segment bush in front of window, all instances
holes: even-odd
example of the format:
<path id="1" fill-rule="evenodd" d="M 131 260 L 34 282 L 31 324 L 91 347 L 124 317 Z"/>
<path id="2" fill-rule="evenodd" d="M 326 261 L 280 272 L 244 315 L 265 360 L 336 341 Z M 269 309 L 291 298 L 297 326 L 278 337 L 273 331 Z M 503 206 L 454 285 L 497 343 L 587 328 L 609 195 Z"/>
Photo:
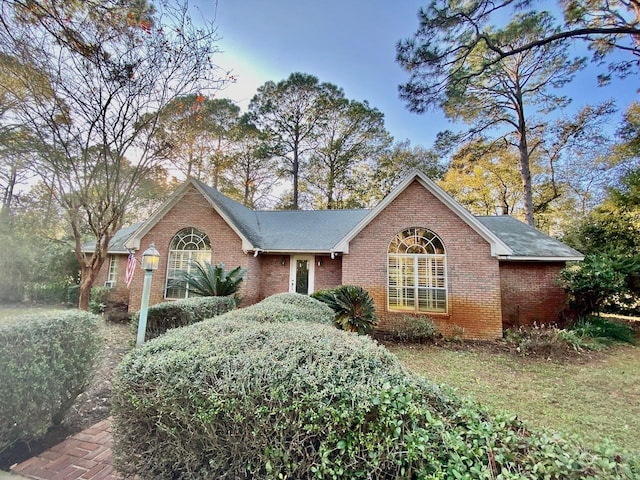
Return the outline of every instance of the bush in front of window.
<path id="1" fill-rule="evenodd" d="M 388 335 L 393 340 L 403 342 L 424 343 L 433 341 L 441 336 L 432 318 L 427 316 L 413 315 L 402 315 L 401 317 L 395 318 L 389 322 L 392 326 Z"/>
<path id="2" fill-rule="evenodd" d="M 343 285 L 334 289 L 322 290 L 311 295 L 313 297 L 328 305 L 335 313 L 334 324 L 340 329 L 361 334 L 365 334 L 373 330 L 378 321 L 373 300 L 367 291 L 360 286 L 350 285 Z"/>
<path id="3" fill-rule="evenodd" d="M 0 328 L 0 453 L 18 441 L 29 442 L 42 437 L 52 425 L 59 424 L 77 397 L 89 384 L 101 342 L 97 327 L 98 316 L 77 310 L 61 310 L 21 316 L 11 323 Z"/>
<path id="4" fill-rule="evenodd" d="M 145 339 L 147 340 L 158 337 L 171 329 L 187 326 L 222 314 L 230 311 L 236 308 L 236 302 L 234 298 L 230 297 L 196 297 L 169 302 L 165 302 L 154 305 L 148 308 L 146 334 Z M 137 332 L 139 319 L 139 311 L 131 316 L 131 324 L 133 332 Z"/>
<path id="5" fill-rule="evenodd" d="M 203 297 L 214 296 L 227 296 L 236 294 L 239 290 L 247 270 L 239 266 L 229 271 L 225 271 L 225 264 L 221 262 L 214 265 L 206 261 L 203 263 L 196 261 L 190 261 L 191 270 L 180 272 L 178 278 L 170 283 L 169 287 L 179 288 L 182 289 L 187 288 L 190 295 Z"/>
<path id="6" fill-rule="evenodd" d="M 114 379 L 112 400 L 115 467 L 126 477 L 153 478 L 351 479 L 434 478 L 597 478 L 601 479 L 638 478 L 640 463 L 634 458 L 613 450 L 601 455 L 560 438 L 531 431 L 517 417 L 488 412 L 474 403 L 462 400 L 425 380 L 409 375 L 396 357 L 368 337 L 350 334 L 326 325 L 305 322 L 263 323 L 221 317 L 171 332 L 132 351 L 118 367 Z"/>
<path id="7" fill-rule="evenodd" d="M 110 295 L 113 289 L 110 287 L 101 287 L 92 287 L 90 292 L 90 296 L 89 307 L 90 311 L 95 314 L 100 314 L 104 312 L 110 299 Z"/>

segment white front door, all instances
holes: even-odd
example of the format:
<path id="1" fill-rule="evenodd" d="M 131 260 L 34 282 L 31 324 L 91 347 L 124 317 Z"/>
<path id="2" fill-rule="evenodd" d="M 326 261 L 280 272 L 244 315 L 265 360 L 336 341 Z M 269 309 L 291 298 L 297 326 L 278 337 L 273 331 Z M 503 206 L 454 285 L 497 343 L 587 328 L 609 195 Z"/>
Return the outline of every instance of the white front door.
<path id="1" fill-rule="evenodd" d="M 290 263 L 290 280 L 289 291 L 293 293 L 298 293 L 307 295 L 314 292 L 314 280 L 315 264 L 314 266 L 315 257 L 307 255 L 292 255 Z"/>

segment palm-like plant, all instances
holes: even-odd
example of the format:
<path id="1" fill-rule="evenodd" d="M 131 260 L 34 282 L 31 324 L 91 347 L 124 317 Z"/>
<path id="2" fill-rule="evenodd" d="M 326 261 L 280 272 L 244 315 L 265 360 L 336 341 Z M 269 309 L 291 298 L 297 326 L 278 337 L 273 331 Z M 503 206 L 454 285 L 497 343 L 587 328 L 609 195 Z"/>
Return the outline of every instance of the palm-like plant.
<path id="1" fill-rule="evenodd" d="M 328 305 L 334 310 L 335 314 L 334 324 L 339 328 L 343 330 L 365 334 L 372 330 L 378 321 L 373 300 L 367 291 L 360 286 L 348 285 L 344 285 L 335 289 L 316 292 L 312 296 Z"/>
<path id="2" fill-rule="evenodd" d="M 175 282 L 183 288 L 187 288 L 190 294 L 197 296 L 226 296 L 234 294 L 239 290 L 242 281 L 247 270 L 239 266 L 229 271 L 225 271 L 225 264 L 221 262 L 213 265 L 209 262 L 200 263 L 192 260 L 191 264 L 192 268 L 189 272 L 182 272 Z"/>

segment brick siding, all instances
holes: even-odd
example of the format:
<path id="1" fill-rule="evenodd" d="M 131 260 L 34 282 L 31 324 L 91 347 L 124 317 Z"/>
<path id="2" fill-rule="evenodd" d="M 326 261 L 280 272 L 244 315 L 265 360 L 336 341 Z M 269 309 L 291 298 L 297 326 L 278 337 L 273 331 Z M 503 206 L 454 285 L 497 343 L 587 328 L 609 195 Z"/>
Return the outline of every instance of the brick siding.
<path id="1" fill-rule="evenodd" d="M 260 279 L 260 262 L 250 254 L 246 254 L 242 251 L 240 238 L 216 211 L 202 194 L 191 185 L 185 192 L 183 196 L 141 240 L 141 251 L 135 252 L 138 259 L 152 241 L 161 255 L 158 270 L 154 272 L 151 286 L 150 305 L 164 301 L 164 290 L 166 279 L 169 247 L 174 236 L 184 228 L 193 227 L 208 235 L 211 244 L 212 254 L 211 262 L 216 263 L 221 261 L 225 263 L 225 269 L 231 269 L 239 266 L 249 269 L 239 293 L 246 304 L 255 303 L 258 299 Z M 138 267 L 131 285 L 129 307 L 129 311 L 136 311 L 140 309 L 144 272 Z"/>
<path id="2" fill-rule="evenodd" d="M 529 326 L 535 324 L 547 324 L 557 322 L 559 314 L 567 305 L 567 296 L 563 289 L 555 284 L 560 271 L 565 267 L 565 262 L 542 263 L 520 262 L 502 262 L 500 266 L 503 320 L 504 328 L 522 326 Z"/>
<path id="3" fill-rule="evenodd" d="M 548 263 L 500 262 L 490 255 L 490 245 L 418 182 L 414 181 L 351 241 L 349 253 L 332 259 L 327 255 L 315 255 L 315 290 L 331 288 L 344 284 L 362 285 L 372 295 L 380 319 L 379 330 L 388 330 L 408 313 L 390 311 L 387 307 L 387 252 L 389 244 L 396 234 L 408 228 L 417 227 L 427 228 L 439 236 L 445 246 L 446 260 L 448 311 L 429 314 L 443 334 L 471 339 L 492 339 L 501 337 L 503 318 L 506 325 L 554 322 L 567 301 L 564 293 L 553 281 L 565 263 Z M 158 270 L 153 275 L 150 305 L 163 301 L 169 246 L 175 234 L 184 228 L 193 227 L 207 234 L 211 242 L 213 263 L 223 261 L 227 269 L 241 266 L 249 270 L 240 290 L 244 307 L 271 295 L 289 290 L 291 255 L 261 253 L 257 256 L 242 251 L 241 239 L 195 188 L 190 185 L 183 196 L 141 240 L 141 250 L 136 252 L 137 259 L 152 241 L 161 254 Z M 129 291 L 124 284 L 127 255 L 120 255 L 116 288 L 118 295 L 129 296 L 129 311 L 137 311 L 140 307 L 144 272 L 138 267 Z M 106 260 L 95 284 L 104 285 L 108 269 Z"/>
<path id="4" fill-rule="evenodd" d="M 490 245 L 415 180 L 368 225 L 351 241 L 349 253 L 344 255 L 342 265 L 342 282 L 346 284 L 357 284 L 363 286 L 373 297 L 380 320 L 379 330 L 390 330 L 394 320 L 403 317 L 387 309 L 387 253 L 389 244 L 396 234 L 410 227 L 425 227 L 437 234 L 445 245 L 448 295 L 448 312 L 444 314 L 429 314 L 441 331 L 448 335 L 459 335 L 469 339 L 492 339 L 502 337 L 502 324 L 499 265 L 497 259 L 490 256 Z"/>

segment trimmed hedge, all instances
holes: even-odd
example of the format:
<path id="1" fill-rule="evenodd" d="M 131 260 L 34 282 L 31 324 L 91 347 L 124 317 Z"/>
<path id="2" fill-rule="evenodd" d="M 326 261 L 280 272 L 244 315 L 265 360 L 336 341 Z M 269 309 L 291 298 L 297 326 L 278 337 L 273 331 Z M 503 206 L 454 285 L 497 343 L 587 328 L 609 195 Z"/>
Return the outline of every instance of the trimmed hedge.
<path id="1" fill-rule="evenodd" d="M 240 320 L 244 321 L 248 320 L 260 322 L 274 322 L 278 323 L 287 322 L 306 322 L 333 325 L 334 313 L 332 309 L 323 303 L 315 299 L 308 296 L 295 293 L 281 293 L 268 297 L 256 304 L 230 312 L 220 317 L 220 318 Z"/>
<path id="2" fill-rule="evenodd" d="M 18 317 L 13 323 L 0 328 L 0 452 L 18 441 L 31 441 L 43 436 L 51 426 L 60 423 L 78 395 L 85 389 L 90 381 L 101 340 L 97 330 L 97 316 L 86 312 L 74 311 L 54 311 Z"/>
<path id="3" fill-rule="evenodd" d="M 236 308 L 236 303 L 234 298 L 230 297 L 217 297 L 197 297 L 168 302 L 159 303 L 149 307 L 147 315 L 147 326 L 145 339 L 148 340 L 155 338 L 165 333 L 171 329 L 187 326 L 232 310 Z M 136 312 L 131 318 L 132 331 L 137 332 L 139 317 L 139 312 Z"/>
<path id="4" fill-rule="evenodd" d="M 515 418 L 493 417 L 476 405 L 462 401 L 424 380 L 408 375 L 395 356 L 369 338 L 308 322 L 263 323 L 224 317 L 168 333 L 129 354 L 116 370 L 112 396 L 115 465 L 123 475 L 145 478 L 251 478 L 255 479 L 298 478 L 420 478 L 431 479 L 454 478 L 637 478 L 640 466 L 615 454 L 600 456 L 559 439 L 530 432 Z"/>

